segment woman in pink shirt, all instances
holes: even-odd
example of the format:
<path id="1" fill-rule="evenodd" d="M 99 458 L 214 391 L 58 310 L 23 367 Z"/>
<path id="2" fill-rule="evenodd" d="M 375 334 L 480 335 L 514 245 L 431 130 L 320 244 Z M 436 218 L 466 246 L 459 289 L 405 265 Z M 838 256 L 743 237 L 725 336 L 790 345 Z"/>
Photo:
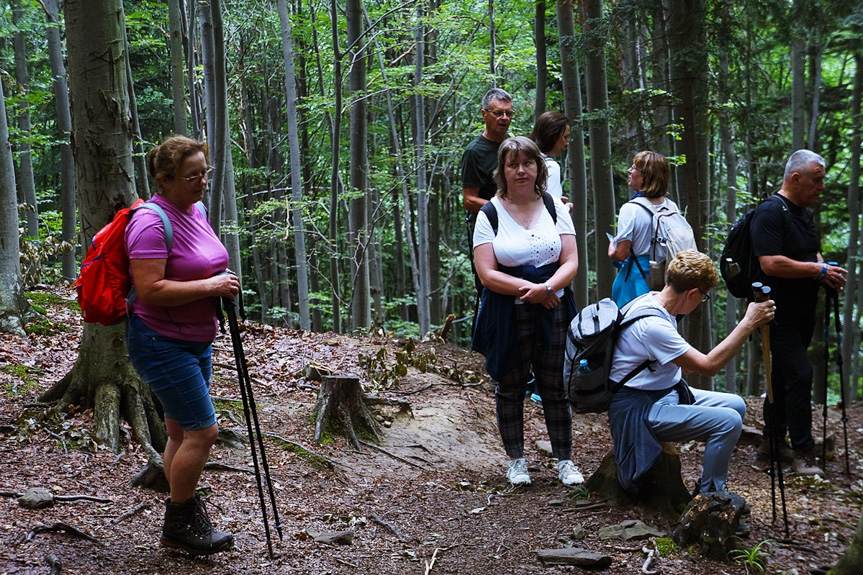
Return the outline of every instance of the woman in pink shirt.
<path id="1" fill-rule="evenodd" d="M 165 474 L 170 486 L 161 541 L 163 545 L 183 549 L 194 555 L 206 555 L 230 548 L 234 542 L 232 534 L 213 529 L 202 502 L 195 492 L 202 471 L 218 433 L 214 408 L 209 393 L 209 383 L 212 374 L 211 345 L 216 334 L 218 297 L 235 297 L 240 288 L 237 277 L 224 273 L 228 264 L 228 254 L 208 223 L 204 210 L 195 205 L 202 200 L 212 168 L 207 166 L 207 144 L 175 135 L 148 153 L 148 172 L 158 185 L 157 194 L 150 201 L 163 209 L 171 224 L 174 239 L 169 252 L 161 218 L 154 210 L 138 209 L 126 229 L 126 246 L 130 259 L 130 272 L 137 295 L 130 305 L 127 333 L 127 344 L 132 364 L 163 406 L 168 439 L 163 458 Z"/>

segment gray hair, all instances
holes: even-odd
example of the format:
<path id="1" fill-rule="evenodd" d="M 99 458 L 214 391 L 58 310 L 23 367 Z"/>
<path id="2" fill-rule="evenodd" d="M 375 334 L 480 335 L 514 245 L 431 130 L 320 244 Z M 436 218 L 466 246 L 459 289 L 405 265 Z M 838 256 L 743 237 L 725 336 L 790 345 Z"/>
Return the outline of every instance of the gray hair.
<path id="1" fill-rule="evenodd" d="M 493 88 L 484 95 L 482 102 L 482 109 L 488 110 L 492 100 L 498 100 L 509 103 L 512 103 L 512 96 L 504 90 L 500 88 Z"/>
<path id="2" fill-rule="evenodd" d="M 812 163 L 816 163 L 821 167 L 826 169 L 826 164 L 823 157 L 807 149 L 801 149 L 794 152 L 787 161 L 783 178 L 787 179 L 791 177 L 793 173 L 797 172 L 799 173 L 805 171 Z"/>

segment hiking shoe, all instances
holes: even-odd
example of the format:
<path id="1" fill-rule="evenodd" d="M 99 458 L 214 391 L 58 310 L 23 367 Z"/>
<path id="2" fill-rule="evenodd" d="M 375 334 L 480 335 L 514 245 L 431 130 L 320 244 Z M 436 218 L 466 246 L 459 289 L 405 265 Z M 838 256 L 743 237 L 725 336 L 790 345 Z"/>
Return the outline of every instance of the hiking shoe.
<path id="1" fill-rule="evenodd" d="M 542 401 L 540 395 L 534 392 L 530 394 L 530 400 L 536 403 L 541 403 Z"/>
<path id="2" fill-rule="evenodd" d="M 794 450 L 794 457 L 791 466 L 793 471 L 799 475 L 805 476 L 824 475 L 823 471 L 819 466 L 818 468 L 813 450 Z"/>
<path id="3" fill-rule="evenodd" d="M 570 460 L 563 460 L 558 463 L 558 476 L 560 481 L 566 486 L 578 485 L 584 483 L 584 477 L 575 464 Z"/>
<path id="4" fill-rule="evenodd" d="M 509 481 L 513 486 L 530 485 L 531 481 L 529 475 L 526 460 L 523 458 L 510 461 L 509 467 L 506 476 Z"/>
<path id="5" fill-rule="evenodd" d="M 201 499 L 196 496 L 187 501 L 179 504 L 171 502 L 170 497 L 166 502 L 166 510 L 164 524 L 160 541 L 164 546 L 183 550 L 194 556 L 208 555 L 232 548 L 234 538 L 232 534 L 214 529 Z"/>
<path id="6" fill-rule="evenodd" d="M 783 463 L 792 463 L 794 457 L 794 453 L 783 438 L 776 441 L 778 448 L 776 456 L 776 460 Z M 770 459 L 770 449 L 771 437 L 767 436 L 763 436 L 759 445 L 757 453 L 757 458 L 762 461 L 769 463 Z"/>

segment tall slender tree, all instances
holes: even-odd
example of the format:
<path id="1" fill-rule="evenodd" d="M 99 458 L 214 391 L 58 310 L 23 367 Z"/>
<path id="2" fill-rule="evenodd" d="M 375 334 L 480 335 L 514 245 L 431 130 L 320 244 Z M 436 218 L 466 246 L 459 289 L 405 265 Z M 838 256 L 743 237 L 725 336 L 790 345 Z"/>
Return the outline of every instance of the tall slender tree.
<path id="1" fill-rule="evenodd" d="M 29 75 L 27 63 L 27 45 L 23 19 L 24 11 L 20 0 L 13 0 L 12 4 L 13 12 L 13 23 L 20 28 L 15 33 L 14 43 L 15 76 L 21 96 L 19 106 L 18 121 L 19 139 L 16 145 L 19 159 L 18 184 L 20 188 L 22 198 L 27 205 L 26 216 L 26 235 L 35 238 L 39 237 L 38 216 L 39 207 L 36 196 L 32 156 L 32 147 L 29 140 L 31 136 L 31 117 L 29 99 Z"/>
<path id="2" fill-rule="evenodd" d="M 292 33 L 286 0 L 278 0 L 278 8 L 281 27 L 285 76 L 285 82 L 290 160 L 291 186 L 291 211 L 294 229 L 294 241 L 297 270 L 298 299 L 300 322 L 300 327 L 305 330 L 309 330 L 311 326 L 309 298 L 307 259 L 305 240 L 305 229 L 303 221 L 303 190 L 299 139 L 297 95 Z"/>

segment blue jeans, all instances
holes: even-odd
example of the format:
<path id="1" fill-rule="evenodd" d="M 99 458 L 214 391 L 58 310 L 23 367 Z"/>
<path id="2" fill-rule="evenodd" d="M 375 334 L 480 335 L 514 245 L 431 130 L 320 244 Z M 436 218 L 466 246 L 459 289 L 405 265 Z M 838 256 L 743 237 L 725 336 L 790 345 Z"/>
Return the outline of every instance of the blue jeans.
<path id="1" fill-rule="evenodd" d="M 184 430 L 192 431 L 211 427 L 216 421 L 214 406 L 209 394 L 209 384 L 212 374 L 212 342 L 192 342 L 180 340 L 162 335 L 149 328 L 138 318 L 132 314 L 127 321 L 127 345 L 131 363 L 143 380 L 147 383 L 162 405 L 166 419 L 176 420 Z"/>
<path id="2" fill-rule="evenodd" d="M 701 493 L 726 490 L 726 483 L 731 454 L 741 434 L 743 417 L 746 411 L 746 405 L 741 397 L 733 394 L 714 392 L 692 388 L 691 390 L 696 400 L 693 405 L 678 405 L 678 393 L 673 390 L 655 403 L 650 410 L 647 419 L 659 441 L 672 442 L 695 440 L 706 440 L 701 479 L 699 484 Z"/>

